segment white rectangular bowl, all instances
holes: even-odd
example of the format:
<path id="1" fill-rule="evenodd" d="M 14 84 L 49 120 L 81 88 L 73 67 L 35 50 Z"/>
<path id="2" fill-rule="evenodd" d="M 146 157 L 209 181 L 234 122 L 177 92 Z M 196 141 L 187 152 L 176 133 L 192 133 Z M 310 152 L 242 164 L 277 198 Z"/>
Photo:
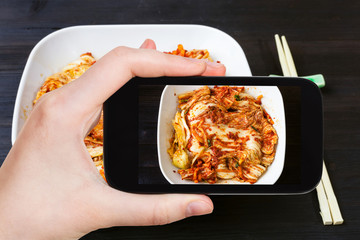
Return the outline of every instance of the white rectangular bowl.
<path id="1" fill-rule="evenodd" d="M 145 39 L 149 38 L 155 40 L 158 51 L 171 51 L 176 49 L 178 44 L 183 44 L 185 49 L 208 49 L 213 59 L 221 61 L 227 68 L 226 76 L 251 76 L 251 72 L 244 53 L 241 47 L 235 40 L 225 33 L 217 29 L 200 25 L 95 25 L 91 26 L 78 26 L 61 29 L 47 36 L 38 43 L 31 52 L 25 67 L 20 83 L 16 99 L 13 117 L 11 138 L 13 144 L 16 138 L 32 108 L 32 102 L 35 97 L 37 92 L 47 77 L 59 71 L 69 63 L 79 58 L 80 55 L 86 52 L 91 52 L 96 59 L 100 58 L 112 49 L 118 46 L 125 46 L 138 48 Z"/>

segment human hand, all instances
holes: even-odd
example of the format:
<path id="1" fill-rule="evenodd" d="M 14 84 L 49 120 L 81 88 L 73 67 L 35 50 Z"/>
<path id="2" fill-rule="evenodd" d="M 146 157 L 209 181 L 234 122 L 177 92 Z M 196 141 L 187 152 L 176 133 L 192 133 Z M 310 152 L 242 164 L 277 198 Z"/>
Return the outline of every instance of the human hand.
<path id="1" fill-rule="evenodd" d="M 119 191 L 108 186 L 101 177 L 86 149 L 83 140 L 99 118 L 103 102 L 134 76 L 147 77 L 171 76 L 212 75 L 224 75 L 225 69 L 223 65 L 164 54 L 155 50 L 154 41 L 146 40 L 139 50 L 125 47 L 119 47 L 111 51 L 98 61 L 78 79 L 56 90 L 42 96 L 34 108 L 0 169 L 0 239 L 76 239 L 96 229 L 114 226 L 139 225 L 156 225 L 170 223 L 191 216 L 206 214 L 212 212 L 213 206 L 211 201 L 207 196 L 190 194 L 172 194 L 150 195 L 133 194 Z"/>

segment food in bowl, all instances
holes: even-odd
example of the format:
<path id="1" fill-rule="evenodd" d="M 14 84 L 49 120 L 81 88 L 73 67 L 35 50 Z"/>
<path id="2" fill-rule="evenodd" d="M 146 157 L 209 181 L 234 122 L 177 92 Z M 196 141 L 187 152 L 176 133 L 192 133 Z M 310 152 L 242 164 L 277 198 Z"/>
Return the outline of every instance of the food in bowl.
<path id="1" fill-rule="evenodd" d="M 204 59 L 213 62 L 213 60 L 210 55 L 209 51 L 206 49 L 194 49 L 189 51 L 189 50 L 184 49 L 183 45 L 181 44 L 179 44 L 176 50 L 170 51 L 171 52 L 166 52 L 164 53 L 175 55 L 192 58 L 199 59 Z"/>
<path id="2" fill-rule="evenodd" d="M 41 87 L 36 96 L 33 102 L 34 106 L 41 96 L 51 91 L 61 87 L 73 81 L 79 77 L 94 64 L 96 61 L 92 54 L 88 52 L 81 55 L 79 59 L 70 63 L 66 66 L 59 72 L 52 75 L 47 78 Z M 89 134 L 85 137 L 84 142 L 89 153 L 95 165 L 98 169 L 103 178 L 105 179 L 103 164 L 103 114 L 101 114 L 100 120 L 96 126 L 91 130 Z"/>
<path id="3" fill-rule="evenodd" d="M 183 180 L 189 180 L 195 182 L 219 183 L 228 180 L 253 183 L 257 182 L 274 160 L 278 141 L 278 136 L 273 126 L 274 122 L 271 117 L 261 105 L 262 94 L 256 98 L 245 92 L 244 87 L 226 86 L 216 86 L 212 88 L 204 86 L 193 91 L 178 95 L 178 109 L 172 122 L 174 132 L 168 152 L 174 166 L 179 168 L 178 172 Z"/>

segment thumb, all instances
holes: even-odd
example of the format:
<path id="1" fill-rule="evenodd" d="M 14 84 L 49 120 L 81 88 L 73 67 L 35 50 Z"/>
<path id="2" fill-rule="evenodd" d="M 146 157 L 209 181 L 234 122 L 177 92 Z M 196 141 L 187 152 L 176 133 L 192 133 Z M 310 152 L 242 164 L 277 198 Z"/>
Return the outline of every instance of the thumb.
<path id="1" fill-rule="evenodd" d="M 162 225 L 183 219 L 187 217 L 208 214 L 213 211 L 213 204 L 209 197 L 204 195 L 188 194 L 133 194 L 119 191 L 108 187 L 105 195 L 102 196 L 101 212 L 105 219 L 101 222 L 106 225 L 101 227 L 126 226 Z"/>

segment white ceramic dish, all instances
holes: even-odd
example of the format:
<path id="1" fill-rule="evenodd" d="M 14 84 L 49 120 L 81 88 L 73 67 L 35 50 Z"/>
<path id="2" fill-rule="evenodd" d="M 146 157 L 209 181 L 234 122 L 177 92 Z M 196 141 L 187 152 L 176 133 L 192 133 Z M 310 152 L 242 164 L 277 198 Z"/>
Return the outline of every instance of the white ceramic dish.
<path id="1" fill-rule="evenodd" d="M 170 146 L 170 140 L 174 131 L 171 123 L 177 110 L 177 97 L 179 94 L 197 89 L 202 86 L 178 86 L 172 85 L 165 87 L 162 93 L 159 109 L 158 128 L 157 138 L 159 163 L 162 173 L 169 183 L 174 184 L 195 184 L 191 181 L 187 180 L 182 180 L 180 174 L 177 173 L 178 168 L 173 165 L 170 157 L 167 152 L 167 150 Z M 255 184 L 274 184 L 280 176 L 283 170 L 285 155 L 286 131 L 284 106 L 282 96 L 278 88 L 271 86 L 245 86 L 245 91 L 255 97 L 263 94 L 262 105 L 272 118 L 274 121 L 274 128 L 276 129 L 278 136 L 278 141 L 275 158 L 273 162 L 266 171 Z M 238 184 L 249 184 L 247 183 L 241 183 L 234 181 L 221 182 L 223 183 Z"/>
<path id="2" fill-rule="evenodd" d="M 251 76 L 251 72 L 245 56 L 243 50 L 235 40 L 225 33 L 217 29 L 205 26 L 197 25 L 96 25 L 94 26 L 78 26 L 66 28 L 55 32 L 47 36 L 38 43 L 31 52 L 25 67 L 20 83 L 15 104 L 12 126 L 12 143 L 14 143 L 19 132 L 32 108 L 32 102 L 35 97 L 37 92 L 47 77 L 59 71 L 69 63 L 79 58 L 82 53 L 91 52 L 96 59 L 101 57 L 112 49 L 118 46 L 125 46 L 138 48 L 145 39 L 150 38 L 155 41 L 159 51 L 171 51 L 176 49 L 178 44 L 182 43 L 185 49 L 208 49 L 213 59 L 221 61 L 227 68 L 227 76 Z"/>

